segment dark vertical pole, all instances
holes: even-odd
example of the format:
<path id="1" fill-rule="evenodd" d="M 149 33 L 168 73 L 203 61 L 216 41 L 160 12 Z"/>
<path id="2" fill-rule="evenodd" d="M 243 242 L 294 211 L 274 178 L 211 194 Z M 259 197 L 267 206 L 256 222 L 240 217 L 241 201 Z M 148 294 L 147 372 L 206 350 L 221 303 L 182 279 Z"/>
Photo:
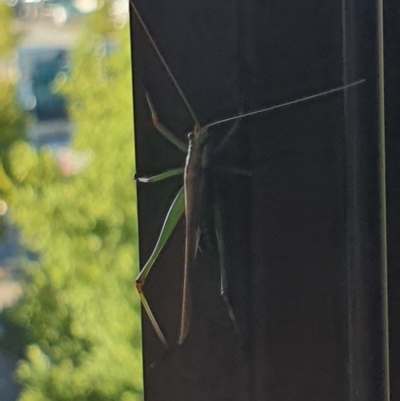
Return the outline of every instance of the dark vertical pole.
<path id="1" fill-rule="evenodd" d="M 348 1 L 345 8 L 346 18 L 345 58 L 347 62 L 346 74 L 348 79 L 358 74 L 363 75 L 367 81 L 359 97 L 349 96 L 347 100 L 347 130 L 348 134 L 347 147 L 347 208 L 348 212 L 347 235 L 347 254 L 349 313 L 349 344 L 350 396 L 352 400 L 389 400 L 388 340 L 387 276 L 386 265 L 386 223 L 383 106 L 383 81 L 382 2 L 378 1 L 367 5 L 361 2 Z M 361 14 L 364 18 L 355 18 Z"/>
<path id="2" fill-rule="evenodd" d="M 389 304 L 389 326 L 391 397 L 393 401 L 400 399 L 400 382 L 398 378 L 400 374 L 400 321 L 399 317 L 400 299 L 400 188 L 400 98 L 399 94 L 400 86 L 400 56 L 399 52 L 400 40 L 400 6 L 398 2 L 393 0 L 386 0 L 384 4 L 384 37 L 385 59 L 385 105 L 386 157 L 387 199 L 387 228 L 388 250 Z"/>
<path id="3" fill-rule="evenodd" d="M 184 345 L 165 352 L 144 317 L 145 380 L 147 400 L 208 400 L 290 401 L 311 400 L 388 401 L 387 311 L 382 109 L 382 18 L 380 1 L 345 0 L 341 3 L 328 0 L 230 1 L 200 0 L 187 1 L 136 0 L 135 4 L 200 122 L 204 124 L 245 111 L 255 110 L 291 101 L 363 80 L 359 85 L 242 120 L 218 162 L 251 172 L 251 178 L 213 173 L 208 180 L 212 195 L 207 198 L 207 204 L 218 205 L 222 222 L 229 295 L 238 323 L 237 331 L 219 294 L 219 261 L 206 245 L 201 248 L 192 279 L 193 312 L 190 333 Z M 183 139 L 192 126 L 190 116 L 133 12 L 132 16 L 134 60 L 137 168 L 140 173 L 154 173 L 182 165 L 184 156 L 167 145 L 152 127 L 144 96 L 144 88 L 151 93 L 161 121 Z M 147 285 L 149 299 L 172 344 L 176 341 L 184 238 L 180 226 L 157 263 Z M 170 201 L 182 181 L 178 179 L 151 187 L 139 186 L 139 210 L 142 265 L 151 252 Z M 214 149 L 232 125 L 226 124 L 212 130 L 209 148 Z"/>
<path id="4" fill-rule="evenodd" d="M 302 3 L 297 10 L 282 2 L 258 6 L 252 20 L 255 27 L 260 27 L 254 38 L 257 48 L 255 56 L 254 86 L 264 81 L 279 88 L 278 96 L 288 90 L 302 92 L 302 85 L 317 86 L 319 78 L 332 88 L 342 75 L 346 84 L 362 78 L 367 81 L 359 88 L 255 119 L 250 124 L 253 170 L 253 215 L 252 232 L 254 280 L 253 291 L 253 323 L 254 385 L 257 399 L 292 400 L 305 398 L 367 400 L 387 400 L 389 396 L 386 269 L 382 110 L 381 15 L 379 2 L 345 1 L 341 8 L 332 2 Z M 251 95 L 266 98 L 271 92 L 254 90 Z M 274 48 L 276 57 L 265 57 Z M 290 90 L 284 84 L 293 80 Z"/>
<path id="5" fill-rule="evenodd" d="M 389 400 L 387 277 L 386 254 L 386 211 L 385 188 L 384 123 L 383 92 L 383 25 L 382 2 L 378 1 L 367 6 L 355 1 L 348 1 L 345 10 L 347 17 L 346 21 L 345 56 L 347 63 L 347 80 L 357 74 L 363 75 L 367 81 L 358 99 L 352 96 L 347 97 L 347 107 L 348 113 L 347 132 L 352 134 L 347 141 L 347 189 L 348 197 L 347 208 L 348 212 L 347 253 L 349 311 L 349 343 L 350 397 L 354 400 Z M 356 17 L 362 15 L 363 19 Z"/>

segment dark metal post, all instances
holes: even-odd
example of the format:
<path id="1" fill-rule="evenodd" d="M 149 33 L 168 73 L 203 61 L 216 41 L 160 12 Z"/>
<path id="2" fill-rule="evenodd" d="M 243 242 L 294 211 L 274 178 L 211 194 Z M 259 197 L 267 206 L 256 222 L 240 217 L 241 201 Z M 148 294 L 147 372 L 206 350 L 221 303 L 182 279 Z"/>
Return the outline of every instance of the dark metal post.
<path id="1" fill-rule="evenodd" d="M 400 56 L 398 51 L 400 44 L 400 4 L 393 0 L 386 0 L 384 4 L 384 37 L 385 59 L 385 111 L 386 155 L 387 209 L 388 268 L 389 298 L 390 367 L 391 389 L 391 399 L 395 401 L 400 399 L 400 382 L 398 378 L 400 374 L 400 322 L 399 318 L 400 292 L 400 195 L 399 187 L 400 179 L 400 98 L 399 94 L 400 84 Z"/>
<path id="2" fill-rule="evenodd" d="M 213 175 L 211 187 L 223 203 L 222 216 L 229 295 L 238 323 L 238 333 L 219 294 L 219 263 L 207 248 L 201 249 L 192 279 L 193 314 L 190 333 L 184 345 L 165 352 L 144 316 L 145 385 L 147 401 L 247 400 L 252 401 L 346 400 L 388 401 L 386 271 L 382 111 L 381 15 L 379 2 L 315 0 L 290 1 L 224 0 L 134 0 L 135 5 L 201 124 L 205 124 L 240 113 L 281 104 L 363 80 L 359 85 L 241 120 L 237 134 L 231 139 L 219 162 L 251 172 L 251 177 Z M 183 165 L 185 156 L 166 143 L 153 129 L 143 90 L 151 94 L 160 120 L 183 140 L 194 125 L 190 115 L 138 20 L 132 12 L 133 59 L 137 169 L 140 173 L 155 173 Z M 146 283 L 149 299 L 170 340 L 176 342 L 184 244 L 183 225 L 177 229 Z M 182 181 L 178 178 L 167 182 L 139 187 L 139 220 L 142 265 L 152 250 L 170 202 Z M 226 123 L 212 133 L 219 139 L 233 126 Z"/>

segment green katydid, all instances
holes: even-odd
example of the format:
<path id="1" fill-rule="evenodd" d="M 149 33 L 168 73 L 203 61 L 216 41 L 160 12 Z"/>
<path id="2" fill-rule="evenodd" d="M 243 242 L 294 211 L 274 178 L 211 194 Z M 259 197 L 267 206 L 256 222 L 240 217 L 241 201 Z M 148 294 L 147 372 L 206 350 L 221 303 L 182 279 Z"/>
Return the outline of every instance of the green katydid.
<path id="1" fill-rule="evenodd" d="M 152 253 L 137 277 L 136 286 L 144 309 L 154 329 L 157 336 L 164 346 L 168 349 L 168 342 L 149 304 L 143 291 L 145 281 L 151 269 L 182 216 L 185 215 L 185 248 L 184 271 L 182 287 L 182 297 L 178 343 L 182 344 L 185 340 L 189 330 L 190 321 L 189 310 L 189 275 L 193 267 L 197 252 L 200 232 L 200 223 L 201 195 L 204 184 L 204 173 L 207 161 L 206 148 L 206 141 L 209 134 L 209 128 L 218 125 L 236 121 L 259 114 L 268 112 L 345 90 L 362 83 L 366 80 L 361 80 L 322 92 L 270 107 L 248 112 L 200 126 L 196 117 L 180 86 L 171 71 L 132 1 L 131 7 L 156 53 L 194 120 L 194 129 L 188 136 L 188 145 L 182 142 L 159 121 L 150 95 L 146 92 L 146 98 L 151 114 L 155 129 L 167 140 L 179 149 L 187 154 L 185 166 L 181 168 L 177 168 L 151 177 L 136 176 L 136 181 L 144 183 L 152 183 L 179 175 L 183 175 L 183 186 L 178 192 L 170 207 L 165 219 L 158 239 Z M 222 296 L 226 288 L 226 280 L 224 266 L 221 266 Z M 234 319 L 234 315 L 227 301 L 230 316 Z M 234 133 L 234 129 L 227 133 L 227 138 Z"/>

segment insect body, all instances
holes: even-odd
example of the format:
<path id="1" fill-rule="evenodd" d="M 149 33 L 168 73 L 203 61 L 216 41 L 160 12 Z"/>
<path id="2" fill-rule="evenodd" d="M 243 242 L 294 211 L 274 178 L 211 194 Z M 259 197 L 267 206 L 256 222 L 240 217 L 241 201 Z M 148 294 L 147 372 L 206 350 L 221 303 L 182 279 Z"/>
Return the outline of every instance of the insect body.
<path id="1" fill-rule="evenodd" d="M 204 174 L 202 162 L 203 152 L 203 145 L 204 131 L 196 127 L 195 131 L 188 135 L 189 144 L 184 174 L 184 188 L 185 202 L 186 220 L 185 235 L 186 239 L 183 286 L 183 298 L 181 315 L 180 330 L 178 343 L 182 344 L 187 335 L 189 326 L 188 315 L 189 290 L 188 283 L 189 269 L 193 266 L 197 251 L 200 232 L 199 231 L 199 223 L 201 200 L 200 196 L 204 186 Z"/>
<path id="2" fill-rule="evenodd" d="M 182 344 L 188 333 L 190 317 L 189 275 L 195 260 L 200 236 L 199 224 L 201 205 L 201 196 L 204 186 L 204 172 L 206 161 L 204 149 L 206 136 L 207 138 L 208 130 L 196 125 L 193 132 L 189 133 L 187 147 L 170 132 L 159 122 L 149 95 L 147 94 L 147 99 L 152 115 L 154 126 L 161 134 L 178 148 L 187 152 L 185 167 L 172 170 L 153 177 L 136 177 L 137 181 L 147 183 L 158 181 L 183 173 L 183 187 L 179 191 L 169 210 L 158 241 L 152 254 L 137 278 L 137 288 L 144 307 L 159 338 L 167 348 L 168 343 L 147 301 L 142 288 L 149 272 L 168 238 L 181 217 L 185 212 L 185 255 L 182 291 L 182 304 L 178 344 Z"/>

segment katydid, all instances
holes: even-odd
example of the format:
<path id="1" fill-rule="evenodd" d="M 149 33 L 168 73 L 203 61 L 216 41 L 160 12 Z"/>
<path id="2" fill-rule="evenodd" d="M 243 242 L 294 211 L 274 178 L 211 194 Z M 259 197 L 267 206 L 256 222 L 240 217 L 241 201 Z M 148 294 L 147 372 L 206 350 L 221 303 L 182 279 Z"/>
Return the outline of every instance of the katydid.
<path id="1" fill-rule="evenodd" d="M 141 176 L 136 176 L 137 181 L 143 183 L 152 183 L 175 176 L 183 174 L 183 186 L 178 192 L 170 207 L 165 219 L 158 239 L 152 253 L 137 277 L 136 286 L 144 309 L 154 329 L 157 336 L 164 346 L 168 348 L 169 344 L 144 294 L 143 289 L 147 276 L 181 217 L 185 214 L 185 249 L 184 270 L 182 288 L 182 298 L 178 342 L 180 346 L 185 340 L 189 330 L 190 321 L 189 310 L 189 275 L 192 269 L 196 256 L 200 234 L 200 222 L 201 196 L 204 185 L 204 173 L 206 166 L 206 141 L 209 134 L 209 128 L 218 125 L 236 121 L 259 114 L 268 112 L 345 90 L 362 83 L 366 80 L 361 80 L 322 92 L 269 107 L 243 113 L 201 126 L 184 94 L 143 21 L 134 4 L 131 0 L 131 7 L 156 53 L 194 120 L 194 127 L 192 132 L 188 134 L 188 145 L 185 144 L 164 126 L 158 119 L 150 94 L 146 92 L 146 98 L 155 129 L 167 140 L 180 150 L 186 153 L 186 161 L 184 167 L 171 170 L 151 177 Z M 221 265 L 222 296 L 226 285 L 225 267 Z M 234 315 L 227 301 L 230 316 L 234 321 Z M 228 139 L 234 133 L 234 128 L 226 134 Z"/>

